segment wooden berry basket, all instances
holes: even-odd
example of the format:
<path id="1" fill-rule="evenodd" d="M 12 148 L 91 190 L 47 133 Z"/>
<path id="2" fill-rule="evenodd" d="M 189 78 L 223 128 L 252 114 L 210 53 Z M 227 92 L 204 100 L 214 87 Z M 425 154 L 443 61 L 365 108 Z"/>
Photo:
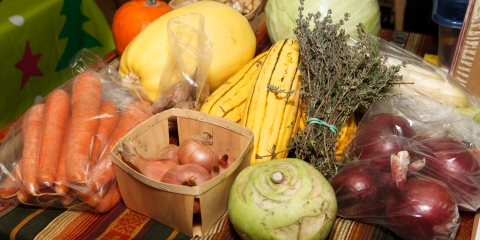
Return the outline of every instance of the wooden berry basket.
<path id="1" fill-rule="evenodd" d="M 155 115 L 133 129 L 123 137 L 123 141 L 133 141 L 139 154 L 145 157 L 153 156 L 159 149 L 169 143 L 169 121 L 176 120 L 177 124 L 179 140 L 180 144 L 184 139 L 207 132 L 212 136 L 213 143 L 211 147 L 215 152 L 225 153 L 238 159 L 224 172 L 201 185 L 192 187 L 168 184 L 153 180 L 139 173 L 123 160 L 116 144 L 111 153 L 121 194 L 126 206 L 131 209 L 177 230 L 189 236 L 201 236 L 214 226 L 217 221 L 225 214 L 228 208 L 228 200 L 231 186 L 235 178 L 241 170 L 248 166 L 250 161 L 249 157 L 253 140 L 253 132 L 249 129 L 238 124 L 219 117 L 195 111 L 173 108 Z M 193 225 L 193 206 L 195 197 L 200 200 L 201 218 L 201 224 Z"/>

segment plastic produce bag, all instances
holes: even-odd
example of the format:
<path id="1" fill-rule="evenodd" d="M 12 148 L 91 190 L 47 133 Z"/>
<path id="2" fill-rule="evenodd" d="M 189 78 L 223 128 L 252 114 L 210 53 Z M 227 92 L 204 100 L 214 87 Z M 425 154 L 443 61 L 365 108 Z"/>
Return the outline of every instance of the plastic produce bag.
<path id="1" fill-rule="evenodd" d="M 0 201 L 31 205 L 103 212 L 110 210 L 121 199 L 110 154 L 110 150 L 119 138 L 139 123 L 153 115 L 151 105 L 142 100 L 133 89 L 124 87 L 120 82 L 117 72 L 94 53 L 83 49 L 71 61 L 72 70 L 75 76 L 70 80 L 54 90 L 42 100 L 27 110 L 23 116 L 10 128 L 4 141 L 0 147 Z"/>
<path id="2" fill-rule="evenodd" d="M 443 104 L 431 98 L 420 96 L 411 96 L 385 99 L 372 104 L 359 123 L 357 130 L 345 149 L 342 158 L 344 164 L 339 172 L 330 181 L 337 195 L 339 216 L 365 222 L 383 225 L 405 239 L 453 239 L 459 226 L 459 210 L 476 211 L 480 206 L 480 165 L 478 160 L 480 125 L 469 116 L 456 112 L 453 105 Z"/>
<path id="3" fill-rule="evenodd" d="M 450 104 L 458 108 L 464 108 L 474 106 L 479 106 L 480 103 L 478 97 L 476 96 L 463 85 L 441 68 L 417 55 L 395 45 L 382 39 L 379 39 L 380 42 L 379 47 L 381 51 L 387 58 L 385 65 L 392 66 L 401 66 L 403 62 L 405 64 L 400 70 L 398 74 L 402 76 L 401 84 L 394 86 L 391 90 L 391 92 L 407 96 L 425 96 L 430 97 L 443 104 Z"/>
<path id="4" fill-rule="evenodd" d="M 170 56 L 162 70 L 162 76 L 159 82 L 159 94 L 153 103 L 154 113 L 158 113 L 173 107 L 198 110 L 210 93 L 209 86 L 206 78 L 213 56 L 213 52 L 211 48 L 210 42 L 204 30 L 204 19 L 203 15 L 196 13 L 188 13 L 169 20 L 167 28 L 171 52 Z"/>

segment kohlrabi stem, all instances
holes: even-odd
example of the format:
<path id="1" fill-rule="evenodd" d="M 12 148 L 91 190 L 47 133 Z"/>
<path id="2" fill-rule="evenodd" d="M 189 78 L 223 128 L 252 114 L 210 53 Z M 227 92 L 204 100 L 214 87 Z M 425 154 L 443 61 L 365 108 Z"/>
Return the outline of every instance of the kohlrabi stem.
<path id="1" fill-rule="evenodd" d="M 279 172 L 274 172 L 271 176 L 270 178 L 273 183 L 278 184 L 282 183 L 284 181 L 284 177 L 283 173 Z"/>

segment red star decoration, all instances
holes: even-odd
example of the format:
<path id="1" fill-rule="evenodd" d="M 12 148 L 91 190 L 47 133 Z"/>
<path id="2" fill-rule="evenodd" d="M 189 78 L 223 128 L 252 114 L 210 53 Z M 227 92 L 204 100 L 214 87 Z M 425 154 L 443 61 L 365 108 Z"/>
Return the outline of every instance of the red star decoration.
<path id="1" fill-rule="evenodd" d="M 34 55 L 32 54 L 29 42 L 27 40 L 26 46 L 22 60 L 21 60 L 15 64 L 15 67 L 23 71 L 22 78 L 21 88 L 22 90 L 25 84 L 26 84 L 30 77 L 35 76 L 43 76 L 43 75 L 42 71 L 38 68 L 37 64 L 42 54 L 38 54 Z"/>

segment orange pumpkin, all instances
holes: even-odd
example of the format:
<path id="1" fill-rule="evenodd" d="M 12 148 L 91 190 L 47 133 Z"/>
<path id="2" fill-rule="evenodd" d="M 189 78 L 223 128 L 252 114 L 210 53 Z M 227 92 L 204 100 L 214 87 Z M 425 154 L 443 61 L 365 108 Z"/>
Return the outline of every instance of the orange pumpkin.
<path id="1" fill-rule="evenodd" d="M 131 0 L 131 1 L 124 3 L 115 13 L 112 24 L 112 32 L 117 52 L 121 55 L 131 40 L 142 30 L 153 21 L 164 14 L 173 10 L 167 3 L 159 0 Z"/>

